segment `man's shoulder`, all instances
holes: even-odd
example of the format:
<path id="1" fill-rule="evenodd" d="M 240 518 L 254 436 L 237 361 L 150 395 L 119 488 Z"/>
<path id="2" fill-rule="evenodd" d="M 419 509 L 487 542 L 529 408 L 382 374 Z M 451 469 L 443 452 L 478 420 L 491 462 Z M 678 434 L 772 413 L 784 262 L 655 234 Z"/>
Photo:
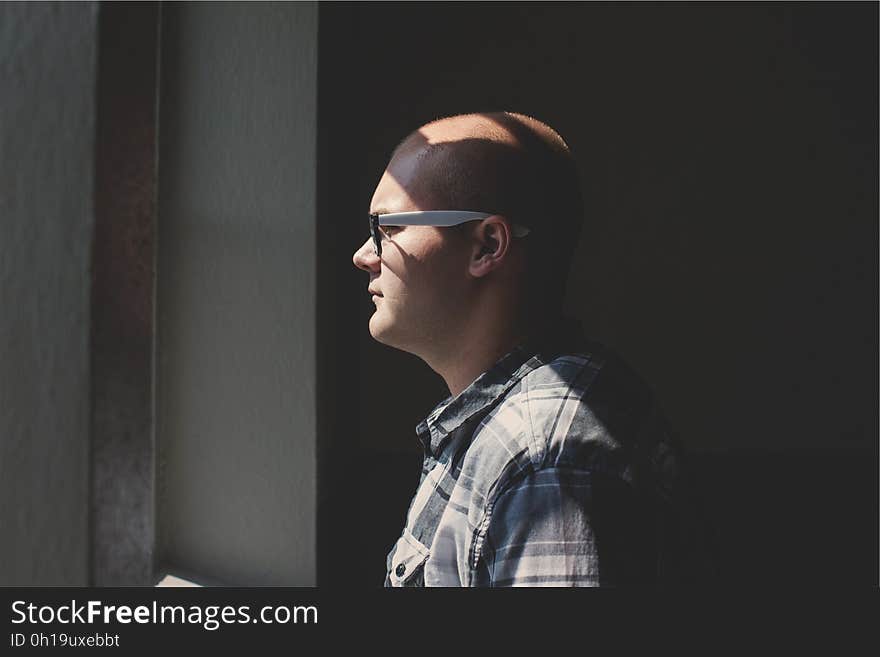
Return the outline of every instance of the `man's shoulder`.
<path id="1" fill-rule="evenodd" d="M 625 460 L 653 406 L 653 396 L 647 386 L 616 354 L 599 344 L 590 344 L 588 348 L 567 351 L 542 358 L 542 362 L 520 379 L 476 427 L 467 457 L 473 468 L 497 485 L 500 479 L 517 478 L 548 467 L 560 467 L 585 470 L 614 467 L 625 468 Z"/>
<path id="2" fill-rule="evenodd" d="M 553 401 L 559 393 L 571 395 L 581 392 L 590 385 L 593 377 L 604 367 L 606 351 L 583 350 L 569 351 L 544 358 L 545 362 L 527 373 L 513 390 L 519 394 L 523 388 L 532 390 L 536 401 Z M 508 403 L 524 403 L 521 396 L 513 395 L 504 400 Z"/>
<path id="3" fill-rule="evenodd" d="M 642 425 L 654 408 L 654 394 L 642 378 L 619 355 L 602 345 L 595 343 L 586 348 L 557 355 L 524 377 L 517 388 L 501 405 L 520 405 L 528 419 L 527 428 L 535 446 L 542 449 L 541 461 L 544 465 L 550 459 L 554 465 L 565 463 L 573 467 L 591 467 L 595 465 L 589 455 L 625 449 L 637 440 L 637 429 Z"/>

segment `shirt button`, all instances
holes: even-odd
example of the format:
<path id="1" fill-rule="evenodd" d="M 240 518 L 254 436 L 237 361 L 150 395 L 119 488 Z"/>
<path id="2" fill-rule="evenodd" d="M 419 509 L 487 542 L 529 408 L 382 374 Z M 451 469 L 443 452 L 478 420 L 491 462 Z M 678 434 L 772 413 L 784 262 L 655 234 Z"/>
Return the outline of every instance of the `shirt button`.
<path id="1" fill-rule="evenodd" d="M 400 563 L 396 568 L 395 572 L 398 577 L 402 577 L 406 571 L 406 567 L 404 563 Z"/>

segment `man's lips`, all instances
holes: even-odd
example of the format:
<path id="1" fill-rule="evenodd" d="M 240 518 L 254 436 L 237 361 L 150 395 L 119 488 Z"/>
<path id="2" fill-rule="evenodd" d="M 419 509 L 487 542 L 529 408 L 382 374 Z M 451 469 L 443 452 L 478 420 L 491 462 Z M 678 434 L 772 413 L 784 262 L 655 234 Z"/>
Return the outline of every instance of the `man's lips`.
<path id="1" fill-rule="evenodd" d="M 382 297 L 382 295 L 381 293 L 377 291 L 372 289 L 368 289 L 368 292 L 372 295 Z"/>

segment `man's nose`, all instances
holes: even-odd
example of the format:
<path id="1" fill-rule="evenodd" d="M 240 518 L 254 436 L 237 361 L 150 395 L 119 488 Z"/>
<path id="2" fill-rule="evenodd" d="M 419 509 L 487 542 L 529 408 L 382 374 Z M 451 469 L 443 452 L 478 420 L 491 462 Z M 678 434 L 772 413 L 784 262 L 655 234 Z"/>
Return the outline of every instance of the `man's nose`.
<path id="1" fill-rule="evenodd" d="M 353 255 L 353 264 L 360 269 L 369 272 L 374 272 L 379 270 L 380 259 L 376 256 L 372 238 L 368 238 L 365 242 Z"/>

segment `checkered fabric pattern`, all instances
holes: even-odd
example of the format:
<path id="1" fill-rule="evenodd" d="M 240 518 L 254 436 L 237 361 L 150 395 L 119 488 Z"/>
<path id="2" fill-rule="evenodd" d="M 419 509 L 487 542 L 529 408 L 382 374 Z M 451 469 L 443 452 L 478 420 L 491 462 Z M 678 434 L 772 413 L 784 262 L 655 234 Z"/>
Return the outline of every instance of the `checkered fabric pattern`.
<path id="1" fill-rule="evenodd" d="M 700 539 L 700 524 L 689 504 L 693 493 L 682 476 L 682 456 L 645 382 L 601 344 L 588 343 L 576 352 L 563 352 L 532 342 L 518 346 L 457 396 L 442 401 L 415 430 L 425 451 L 421 479 L 409 508 L 404 531 L 387 556 L 385 586 L 600 586 L 652 585 L 665 582 L 698 581 L 711 567 L 707 546 Z"/>

